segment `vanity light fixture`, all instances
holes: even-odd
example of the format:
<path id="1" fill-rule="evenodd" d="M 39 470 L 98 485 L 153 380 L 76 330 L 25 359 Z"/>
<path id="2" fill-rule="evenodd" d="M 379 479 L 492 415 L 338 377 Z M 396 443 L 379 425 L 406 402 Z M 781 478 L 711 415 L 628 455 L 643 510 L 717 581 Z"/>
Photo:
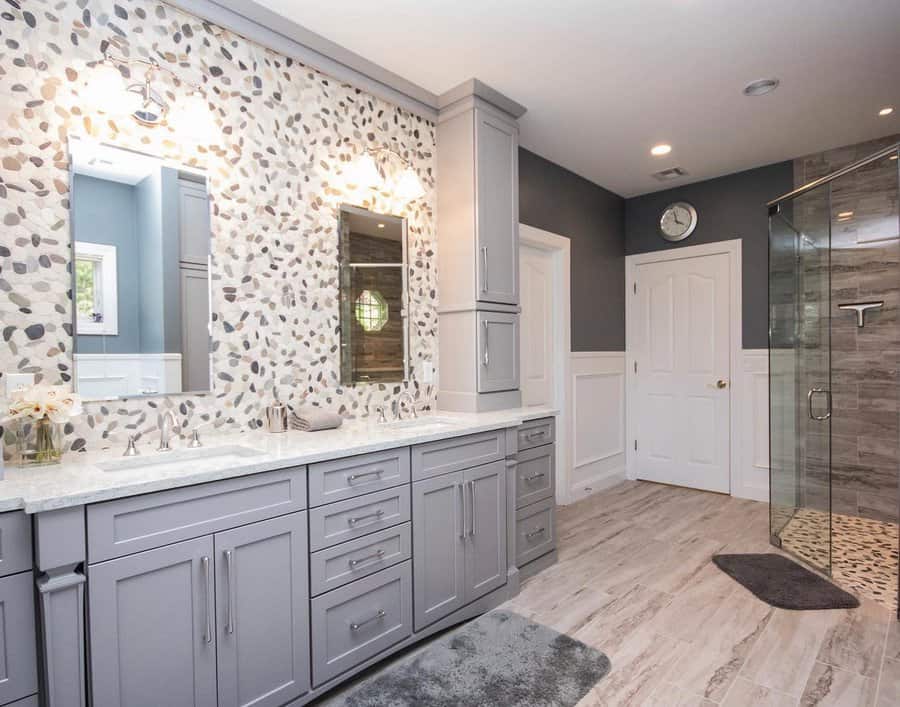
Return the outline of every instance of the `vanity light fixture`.
<path id="1" fill-rule="evenodd" d="M 409 161 L 390 148 L 381 147 L 368 149 L 362 154 L 356 158 L 347 171 L 348 182 L 359 187 L 388 191 L 405 203 L 422 198 L 426 191 Z M 386 179 L 379 168 L 376 159 L 386 161 L 392 158 L 399 161 L 404 167 L 402 172 L 394 179 Z"/>
<path id="2" fill-rule="evenodd" d="M 178 76 L 174 71 L 162 66 L 154 59 L 127 59 L 107 53 L 94 67 L 87 78 L 82 97 L 99 112 L 127 113 L 139 124 L 153 128 L 165 121 L 172 125 L 177 122 L 179 128 L 198 138 L 207 137 L 214 126 L 208 104 L 201 89 Z M 167 74 L 189 89 L 187 95 L 173 106 L 166 98 L 162 89 L 156 88 L 155 81 L 161 73 Z M 131 83 L 126 83 L 123 69 L 128 69 L 130 74 L 133 67 L 144 68 L 143 80 L 135 80 Z"/>
<path id="3" fill-rule="evenodd" d="M 654 156 L 663 156 L 669 154 L 672 150 L 671 145 L 667 144 L 659 144 L 651 147 L 651 154 Z"/>
<path id="4" fill-rule="evenodd" d="M 887 116 L 893 113 L 894 109 L 894 108 L 890 106 L 887 106 L 879 110 L 878 115 L 881 116 Z"/>

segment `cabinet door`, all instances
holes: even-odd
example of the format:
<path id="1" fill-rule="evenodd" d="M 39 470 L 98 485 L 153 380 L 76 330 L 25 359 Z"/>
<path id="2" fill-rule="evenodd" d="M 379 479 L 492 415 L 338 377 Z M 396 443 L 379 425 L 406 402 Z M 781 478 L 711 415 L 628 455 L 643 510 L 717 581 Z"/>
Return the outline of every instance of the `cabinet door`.
<path id="1" fill-rule="evenodd" d="M 464 488 L 468 503 L 469 526 L 465 554 L 465 578 L 467 603 L 505 584 L 507 580 L 507 534 L 505 461 L 499 461 L 464 471 Z"/>
<path id="2" fill-rule="evenodd" d="M 309 634 L 307 513 L 299 512 L 219 533 L 215 535 L 219 707 L 235 707 L 249 705 L 260 707 L 283 705 L 309 690 Z"/>
<path id="3" fill-rule="evenodd" d="M 456 472 L 413 483 L 413 490 L 414 608 L 414 624 L 417 631 L 463 606 L 465 602 L 464 575 L 464 525 L 463 472 Z"/>
<path id="4" fill-rule="evenodd" d="M 213 541 L 211 535 L 89 566 L 89 624 L 90 628 L 92 703 L 95 707 L 157 707 L 161 705 L 200 707 L 216 705 L 215 634 L 213 596 Z"/>
<path id="5" fill-rule="evenodd" d="M 36 648 L 36 636 L 34 616 L 34 580 L 32 572 L 28 571 L 0 579 L 0 703 L 4 704 L 36 692 L 38 688 Z"/>
<path id="6" fill-rule="evenodd" d="M 518 167 L 517 158 L 518 144 L 517 127 L 477 108 L 475 114 L 477 241 L 477 301 L 519 304 L 518 280 Z"/>
<path id="7" fill-rule="evenodd" d="M 477 336 L 479 357 L 478 366 L 478 392 L 482 393 L 515 390 L 519 388 L 519 323 L 517 314 L 490 312 L 477 312 L 478 331 Z"/>
<path id="8" fill-rule="evenodd" d="M 211 230 L 210 225 L 210 206 L 205 184 L 179 179 L 179 224 L 180 246 L 180 260 L 186 263 L 207 266 L 210 247 Z"/>
<path id="9" fill-rule="evenodd" d="M 181 386 L 175 390 L 167 387 L 167 392 L 196 391 L 201 392 L 211 390 L 210 373 L 211 369 L 210 348 L 210 303 L 209 276 L 207 268 L 180 267 L 181 282 L 182 342 L 182 375 Z"/>

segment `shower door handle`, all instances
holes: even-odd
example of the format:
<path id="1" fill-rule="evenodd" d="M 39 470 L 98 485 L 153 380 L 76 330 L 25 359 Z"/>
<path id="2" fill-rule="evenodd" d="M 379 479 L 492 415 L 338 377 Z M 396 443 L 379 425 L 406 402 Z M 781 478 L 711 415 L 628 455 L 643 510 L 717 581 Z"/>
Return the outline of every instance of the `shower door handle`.
<path id="1" fill-rule="evenodd" d="M 830 390 L 822 388 L 811 388 L 808 392 L 808 412 L 810 419 L 817 421 L 824 421 L 829 419 L 832 414 L 832 396 Z M 826 398 L 826 411 L 824 415 L 816 415 L 813 411 L 813 399 L 816 394 L 823 394 Z"/>

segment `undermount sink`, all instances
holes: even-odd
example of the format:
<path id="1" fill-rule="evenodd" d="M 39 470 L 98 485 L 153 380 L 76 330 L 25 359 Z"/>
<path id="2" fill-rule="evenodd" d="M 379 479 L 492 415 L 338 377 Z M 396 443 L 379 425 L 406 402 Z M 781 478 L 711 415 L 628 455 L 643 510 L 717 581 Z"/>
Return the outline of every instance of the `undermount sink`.
<path id="1" fill-rule="evenodd" d="M 192 449 L 183 449 L 161 453 L 153 453 L 147 456 L 125 457 L 119 459 L 98 463 L 97 467 L 106 472 L 130 471 L 135 470 L 150 470 L 162 472 L 168 470 L 183 470 L 186 464 L 200 462 L 209 462 L 218 464 L 230 462 L 239 463 L 264 454 L 262 451 L 248 447 L 235 445 L 228 445 L 219 447 Z"/>
<path id="2" fill-rule="evenodd" d="M 395 429 L 422 428 L 426 427 L 431 428 L 436 428 L 451 427 L 457 424 L 453 419 L 427 416 L 414 419 L 398 420 L 387 423 L 388 427 Z"/>

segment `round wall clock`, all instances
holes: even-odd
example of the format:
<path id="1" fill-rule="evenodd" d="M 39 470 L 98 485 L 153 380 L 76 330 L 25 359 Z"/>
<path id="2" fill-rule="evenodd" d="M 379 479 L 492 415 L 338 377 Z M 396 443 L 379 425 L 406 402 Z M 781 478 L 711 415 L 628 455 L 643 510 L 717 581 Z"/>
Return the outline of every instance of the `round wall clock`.
<path id="1" fill-rule="evenodd" d="M 667 240 L 673 242 L 684 240 L 695 230 L 699 216 L 694 206 L 686 202 L 674 202 L 666 207 L 660 216 L 659 227 L 662 237 Z"/>

